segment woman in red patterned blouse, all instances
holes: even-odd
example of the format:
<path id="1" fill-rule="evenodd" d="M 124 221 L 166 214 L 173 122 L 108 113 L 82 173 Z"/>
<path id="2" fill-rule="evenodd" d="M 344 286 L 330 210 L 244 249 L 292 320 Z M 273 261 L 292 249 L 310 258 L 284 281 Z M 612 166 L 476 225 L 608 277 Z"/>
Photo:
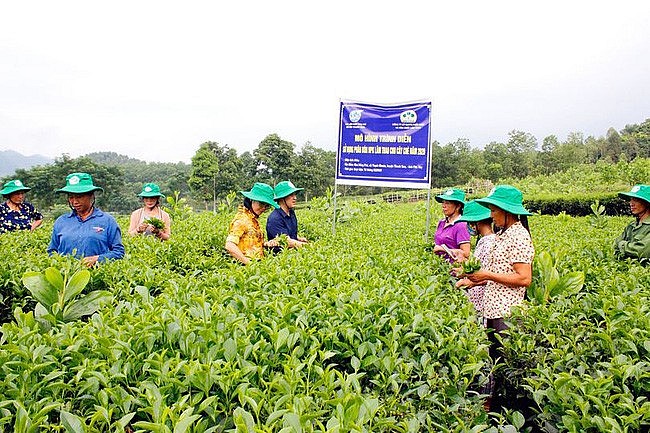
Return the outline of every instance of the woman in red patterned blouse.
<path id="1" fill-rule="evenodd" d="M 532 283 L 532 264 L 534 256 L 534 249 L 528 226 L 527 216 L 533 215 L 522 206 L 522 193 L 517 189 L 509 185 L 499 185 L 494 188 L 486 198 L 475 201 L 490 209 L 493 222 L 498 229 L 493 248 L 480 270 L 464 276 L 463 284 L 469 287 L 485 284 L 483 300 L 483 312 L 490 342 L 490 355 L 494 361 L 499 356 L 500 344 L 495 335 L 508 328 L 503 318 L 510 315 L 511 307 L 521 304 L 524 299 L 527 287 Z"/>

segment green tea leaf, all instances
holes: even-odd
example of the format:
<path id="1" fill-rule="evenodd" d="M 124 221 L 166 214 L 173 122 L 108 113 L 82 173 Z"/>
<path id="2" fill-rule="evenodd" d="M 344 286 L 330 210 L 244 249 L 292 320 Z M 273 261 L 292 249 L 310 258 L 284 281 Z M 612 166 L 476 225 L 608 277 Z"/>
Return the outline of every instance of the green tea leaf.
<path id="1" fill-rule="evenodd" d="M 84 425 L 81 419 L 77 416 L 73 414 L 63 410 L 61 410 L 60 413 L 61 423 L 65 426 L 66 432 L 71 433 L 85 433 Z"/>
<path id="2" fill-rule="evenodd" d="M 525 422 L 525 419 L 523 415 L 518 411 L 514 411 L 511 415 L 513 425 L 517 431 L 521 431 L 520 430 L 523 426 Z"/>
<path id="3" fill-rule="evenodd" d="M 67 322 L 68 321 L 76 320 L 84 316 L 92 314 L 97 311 L 102 304 L 110 302 L 112 299 L 112 294 L 107 291 L 93 291 L 74 301 L 67 306 L 65 308 L 63 312 L 63 320 Z"/>
<path id="4" fill-rule="evenodd" d="M 283 419 L 283 423 L 285 427 L 291 428 L 291 431 L 295 433 L 302 433 L 302 428 L 299 414 L 289 412 L 284 414 Z"/>
<path id="5" fill-rule="evenodd" d="M 30 271 L 25 273 L 23 276 L 22 281 L 34 298 L 44 306 L 49 309 L 54 303 L 58 302 L 58 292 L 55 286 L 49 283 L 48 281 L 42 273 Z"/>
<path id="6" fill-rule="evenodd" d="M 64 290 L 64 303 L 68 301 L 76 296 L 81 293 L 88 283 L 90 279 L 90 271 L 86 269 L 81 269 L 74 273 L 68 282 Z"/>
<path id="7" fill-rule="evenodd" d="M 254 432 L 255 426 L 255 422 L 252 415 L 241 407 L 239 407 L 234 410 L 233 414 L 233 418 L 237 433 L 247 433 Z"/>
<path id="8" fill-rule="evenodd" d="M 194 421 L 202 417 L 199 415 L 192 415 L 193 410 L 194 409 L 190 407 L 184 411 L 181 415 L 180 419 L 174 427 L 173 433 L 185 433 Z"/>
<path id="9" fill-rule="evenodd" d="M 62 291 L 64 287 L 64 280 L 63 276 L 59 270 L 53 267 L 48 267 L 44 272 L 45 279 L 53 286 L 58 290 L 56 291 Z"/>
<path id="10" fill-rule="evenodd" d="M 136 414 L 135 412 L 132 412 L 127 414 L 122 417 L 117 421 L 116 422 L 117 427 L 124 430 L 131 420 Z"/>
<path id="11" fill-rule="evenodd" d="M 224 358 L 229 362 L 233 361 L 235 359 L 237 352 L 237 345 L 233 338 L 228 338 L 224 343 Z"/>
<path id="12" fill-rule="evenodd" d="M 584 281 L 585 277 L 583 272 L 579 271 L 575 271 L 564 275 L 559 279 L 557 284 L 552 288 L 550 293 L 551 297 L 555 296 L 566 291 L 575 292 L 579 292 L 584 285 Z"/>

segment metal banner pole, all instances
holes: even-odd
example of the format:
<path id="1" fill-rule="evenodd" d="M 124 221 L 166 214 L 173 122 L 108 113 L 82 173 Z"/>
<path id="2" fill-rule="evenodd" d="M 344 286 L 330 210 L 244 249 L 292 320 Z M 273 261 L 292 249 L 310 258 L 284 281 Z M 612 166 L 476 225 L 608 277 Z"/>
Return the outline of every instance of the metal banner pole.
<path id="1" fill-rule="evenodd" d="M 335 182 L 334 192 L 333 205 L 333 212 L 332 231 L 332 235 L 335 236 L 336 228 L 336 219 L 337 199 L 337 183 Z"/>
<path id="2" fill-rule="evenodd" d="M 427 244 L 429 239 L 428 237 L 430 222 L 430 202 L 431 188 L 428 189 L 427 198 L 426 221 L 425 238 L 425 242 L 427 242 Z"/>

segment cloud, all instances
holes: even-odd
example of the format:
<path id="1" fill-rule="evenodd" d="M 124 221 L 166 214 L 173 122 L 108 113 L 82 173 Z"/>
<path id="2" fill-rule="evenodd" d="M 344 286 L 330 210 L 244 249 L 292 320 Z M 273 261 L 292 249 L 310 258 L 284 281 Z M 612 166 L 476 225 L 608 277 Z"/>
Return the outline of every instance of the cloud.
<path id="1" fill-rule="evenodd" d="M 308 141 L 321 148 L 336 149 L 339 98 L 384 102 L 398 102 L 426 98 L 433 99 L 433 138 L 445 143 L 466 136 L 474 147 L 505 139 L 509 130 L 518 129 L 533 133 L 540 141 L 548 134 L 563 136 L 572 131 L 601 136 L 609 128 L 645 121 L 650 103 L 648 86 L 650 29 L 646 24 L 650 4 L 641 1 L 619 5 L 597 1 L 493 2 L 473 1 L 460 3 L 413 1 L 403 4 L 381 1 L 281 2 L 124 2 L 12 3 L 3 7 L 0 24 L 0 148 L 56 156 L 64 152 L 75 156 L 93 151 L 111 150 L 145 160 L 188 161 L 204 140 L 217 141 L 242 151 L 252 151 L 267 134 L 276 133 L 300 146 Z"/>

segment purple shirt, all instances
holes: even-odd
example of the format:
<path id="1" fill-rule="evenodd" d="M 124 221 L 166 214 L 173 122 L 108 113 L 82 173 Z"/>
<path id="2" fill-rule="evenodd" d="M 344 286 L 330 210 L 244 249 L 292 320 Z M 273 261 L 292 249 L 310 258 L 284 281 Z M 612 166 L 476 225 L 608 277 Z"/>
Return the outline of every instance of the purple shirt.
<path id="1" fill-rule="evenodd" d="M 459 249 L 461 244 L 470 242 L 470 236 L 467 227 L 467 223 L 457 221 L 451 224 L 446 223 L 448 222 L 444 218 L 439 221 L 435 234 L 434 241 L 436 245 L 445 245 L 451 249 Z M 444 256 L 447 261 L 453 264 L 453 259 L 443 252 L 436 252 L 439 256 Z"/>

